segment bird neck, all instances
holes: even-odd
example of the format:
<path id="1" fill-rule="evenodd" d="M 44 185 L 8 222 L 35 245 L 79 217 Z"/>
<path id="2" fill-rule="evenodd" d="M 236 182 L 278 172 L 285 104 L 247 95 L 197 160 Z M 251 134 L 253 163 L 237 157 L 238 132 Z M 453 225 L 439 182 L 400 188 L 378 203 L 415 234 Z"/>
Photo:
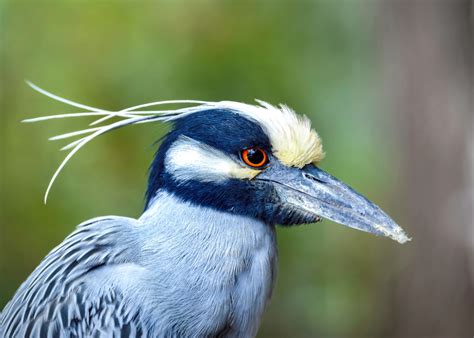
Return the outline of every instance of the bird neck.
<path id="1" fill-rule="evenodd" d="M 158 256 L 161 261 L 175 261 L 175 264 L 181 264 L 177 260 L 183 257 L 187 258 L 191 257 L 196 264 L 203 264 L 206 268 L 219 270 L 221 264 L 226 264 L 222 255 L 231 255 L 236 264 L 252 257 L 256 251 L 266 250 L 276 254 L 276 240 L 274 227 L 254 218 L 234 214 L 200 206 L 182 200 L 167 192 L 160 192 L 150 206 L 139 219 L 141 236 L 143 236 L 145 258 L 151 265 Z"/>
<path id="2" fill-rule="evenodd" d="M 145 268 L 147 289 L 146 298 L 153 318 L 195 318 L 198 326 L 210 322 L 214 325 L 223 325 L 239 331 L 234 336 L 254 336 L 265 305 L 271 293 L 275 276 L 277 257 L 275 231 L 274 227 L 256 219 L 200 206 L 184 201 L 170 193 L 162 191 L 158 195 L 140 218 L 138 227 L 141 239 L 141 265 Z M 175 314 L 172 309 L 181 309 Z M 229 299 L 235 300 L 229 303 Z"/>
<path id="3" fill-rule="evenodd" d="M 213 208 L 197 205 L 190 201 L 186 201 L 172 193 L 163 190 L 158 192 L 138 221 L 143 225 L 143 230 L 150 235 L 163 236 L 174 236 L 179 234 L 179 237 L 195 241 L 204 236 L 206 240 L 211 237 L 215 239 L 226 238 L 220 236 L 233 236 L 248 237 L 258 233 L 266 234 L 274 232 L 274 226 L 267 224 L 256 218 L 241 215 L 230 212 L 217 210 Z M 249 236 L 244 236 L 246 232 Z"/>

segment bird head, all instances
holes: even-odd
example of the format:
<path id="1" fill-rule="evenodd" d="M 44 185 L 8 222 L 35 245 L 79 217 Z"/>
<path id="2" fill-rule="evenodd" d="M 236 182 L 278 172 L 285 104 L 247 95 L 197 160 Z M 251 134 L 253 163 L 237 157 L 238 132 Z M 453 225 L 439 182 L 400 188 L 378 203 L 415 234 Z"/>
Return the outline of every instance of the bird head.
<path id="1" fill-rule="evenodd" d="M 94 127 L 68 133 L 50 138 L 52 140 L 60 140 L 81 135 L 79 139 L 65 146 L 63 150 L 71 149 L 52 177 L 45 194 L 45 203 L 51 187 L 61 170 L 77 151 L 94 138 L 109 131 L 129 125 L 156 122 L 169 122 L 173 124 L 171 131 L 164 137 L 151 166 L 146 199 L 146 208 L 150 207 L 160 191 L 166 191 L 187 202 L 225 212 L 256 218 L 268 224 L 292 225 L 316 222 L 325 218 L 352 228 L 391 238 L 401 243 L 409 240 L 403 230 L 381 209 L 356 191 L 318 167 L 324 155 L 320 138 L 312 128 L 308 118 L 297 114 L 285 105 L 276 107 L 259 100 L 257 106 L 229 101 L 214 102 L 187 100 L 150 102 L 115 112 L 88 106 L 62 98 L 32 84 L 28 83 L 35 90 L 58 101 L 83 109 L 87 112 L 46 116 L 25 120 L 26 123 L 51 119 L 99 116 L 98 120 L 91 123 Z M 172 110 L 143 111 L 138 109 L 177 103 L 193 105 L 189 107 Z M 105 120 L 115 121 L 109 124 L 104 124 Z"/>
<path id="2" fill-rule="evenodd" d="M 402 243 L 408 240 L 402 229 L 385 213 L 377 206 L 348 186 L 318 167 L 324 156 L 320 137 L 312 128 L 308 118 L 297 114 L 283 104 L 278 107 L 260 101 L 257 106 L 233 102 L 221 102 L 211 106 L 204 106 L 198 111 L 186 114 L 174 120 L 172 130 L 165 136 L 151 166 L 147 195 L 147 206 L 151 205 L 158 192 L 163 190 L 193 204 L 226 212 L 257 218 L 268 224 L 291 225 L 313 223 L 325 218 L 356 229 L 389 237 Z"/>

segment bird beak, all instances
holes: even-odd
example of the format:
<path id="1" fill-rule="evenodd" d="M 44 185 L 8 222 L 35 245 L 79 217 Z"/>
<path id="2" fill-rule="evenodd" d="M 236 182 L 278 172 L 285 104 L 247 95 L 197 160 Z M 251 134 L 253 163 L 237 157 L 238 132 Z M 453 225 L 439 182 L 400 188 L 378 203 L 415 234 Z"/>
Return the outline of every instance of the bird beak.
<path id="1" fill-rule="evenodd" d="M 333 221 L 352 228 L 382 236 L 388 237 L 402 244 L 410 240 L 402 229 L 383 211 L 379 207 L 345 184 L 324 171 L 313 165 L 308 165 L 301 169 L 285 166 L 277 161 L 273 161 L 271 166 L 256 177 L 259 180 L 272 182 L 282 203 Z"/>

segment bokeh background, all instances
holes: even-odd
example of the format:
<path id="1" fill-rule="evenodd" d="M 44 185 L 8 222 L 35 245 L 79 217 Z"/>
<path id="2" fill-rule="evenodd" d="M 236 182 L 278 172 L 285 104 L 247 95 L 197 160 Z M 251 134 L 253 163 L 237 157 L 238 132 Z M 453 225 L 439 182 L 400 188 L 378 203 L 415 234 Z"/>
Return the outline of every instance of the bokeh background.
<path id="1" fill-rule="evenodd" d="M 82 221 L 103 214 L 139 216 L 143 206 L 147 169 L 155 150 L 154 142 L 166 132 L 166 126 L 150 125 L 133 126 L 105 135 L 83 148 L 58 178 L 46 206 L 42 201 L 47 182 L 65 154 L 57 151 L 63 143 L 48 142 L 47 137 L 87 126 L 87 119 L 52 121 L 34 125 L 19 123 L 25 118 L 77 110 L 40 95 L 25 85 L 25 78 L 63 97 L 106 109 L 118 109 L 146 102 L 168 99 L 232 100 L 250 102 L 256 97 L 276 104 L 282 102 L 309 116 L 324 142 L 327 157 L 321 166 L 376 201 L 414 238 L 405 246 L 329 222 L 278 230 L 280 261 L 279 276 L 273 297 L 264 318 L 258 337 L 472 337 L 474 333 L 474 237 L 473 222 L 474 152 L 472 90 L 472 5 L 471 1 L 341 1 L 12 1 L 0 1 L 0 140 L 1 144 L 0 287 L 0 309 L 43 257 Z"/>

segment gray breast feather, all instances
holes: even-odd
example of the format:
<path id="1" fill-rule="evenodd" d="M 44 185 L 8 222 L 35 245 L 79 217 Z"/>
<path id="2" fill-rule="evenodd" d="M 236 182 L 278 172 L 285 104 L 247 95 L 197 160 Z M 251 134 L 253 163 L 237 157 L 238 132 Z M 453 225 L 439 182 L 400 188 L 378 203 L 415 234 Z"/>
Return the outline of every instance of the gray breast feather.
<path id="1" fill-rule="evenodd" d="M 56 248 L 48 254 L 42 262 L 22 285 L 0 315 L 0 337 L 53 337 L 114 336 L 114 333 L 129 336 L 139 336 L 146 333 L 141 330 L 139 309 L 125 308 L 120 290 L 113 287 L 102 286 L 99 293 L 86 281 L 86 277 L 105 267 L 122 265 L 136 262 L 139 255 L 137 251 L 135 226 L 136 220 L 119 217 L 105 217 L 91 220 L 82 224 Z"/>

